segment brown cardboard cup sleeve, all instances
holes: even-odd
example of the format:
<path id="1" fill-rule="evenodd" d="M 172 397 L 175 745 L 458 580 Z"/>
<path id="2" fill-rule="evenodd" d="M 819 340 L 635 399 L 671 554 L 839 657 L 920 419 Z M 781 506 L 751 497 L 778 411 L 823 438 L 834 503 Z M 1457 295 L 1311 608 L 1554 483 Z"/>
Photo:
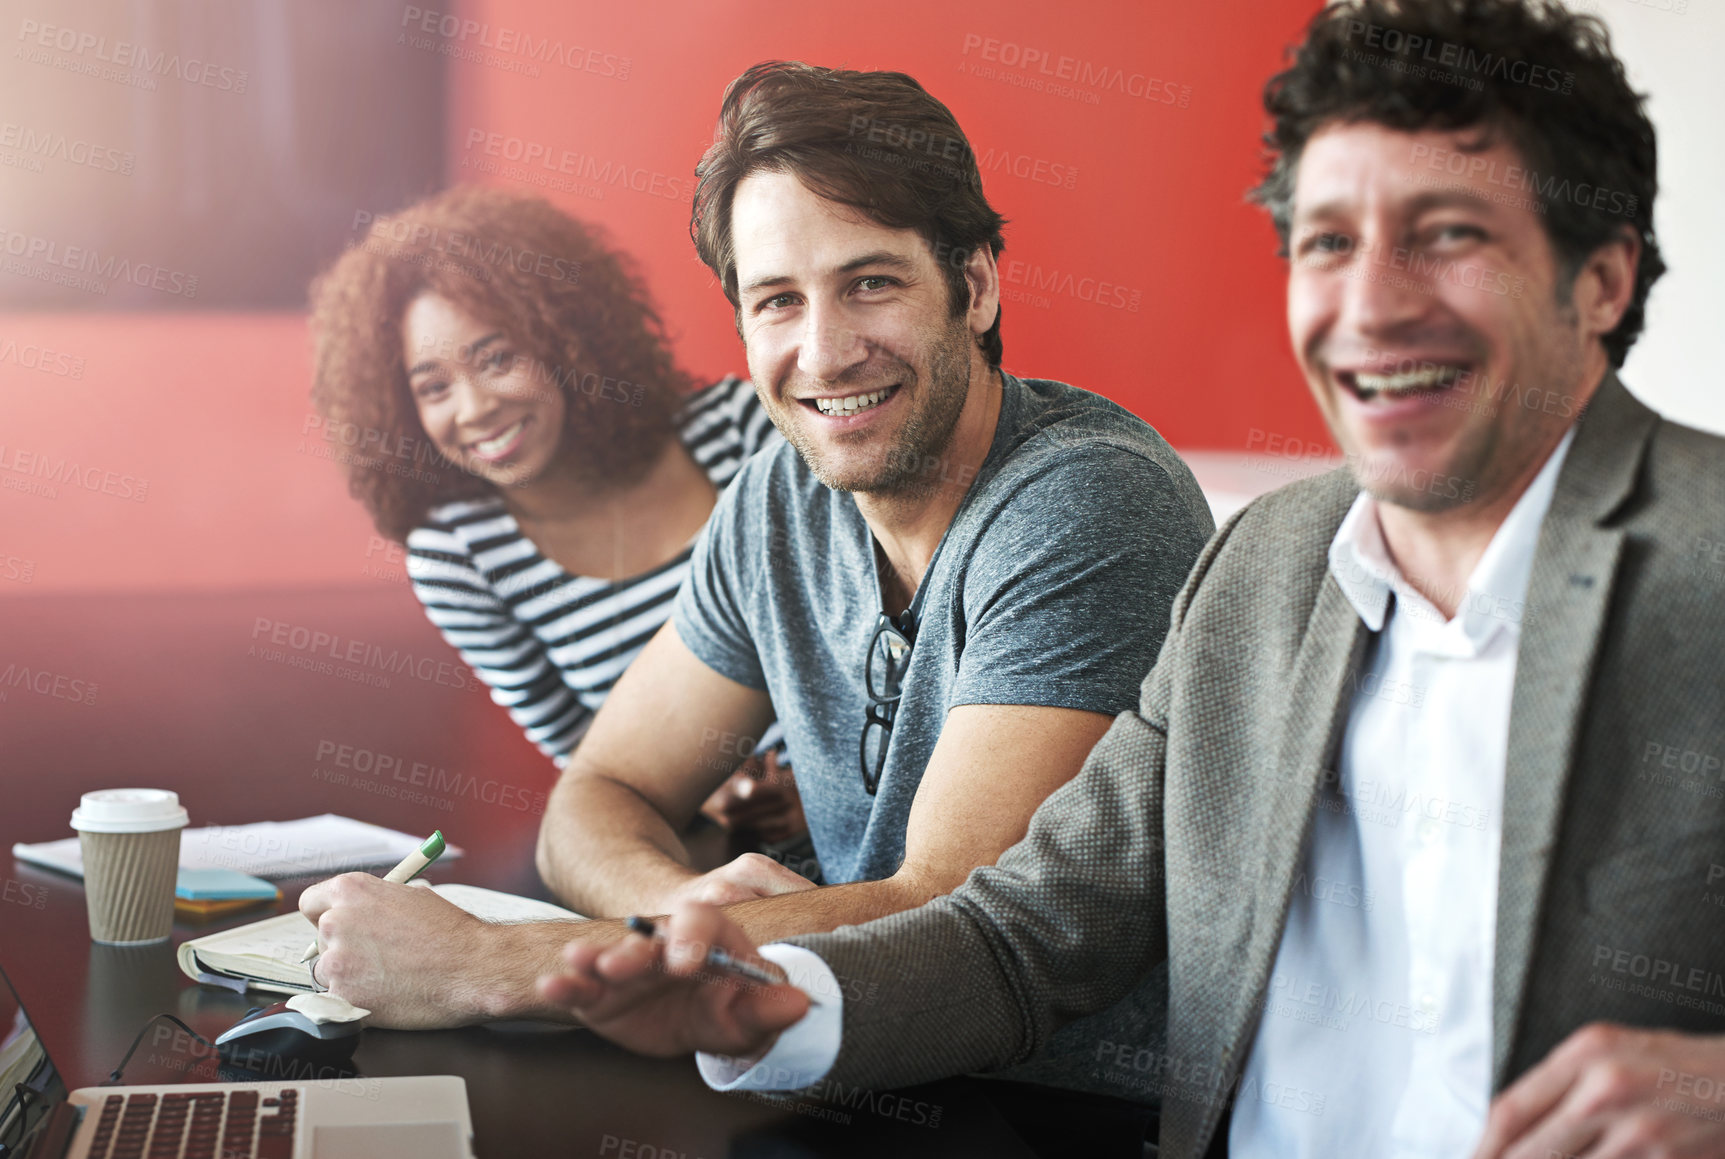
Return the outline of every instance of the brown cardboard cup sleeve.
<path id="1" fill-rule="evenodd" d="M 171 931 L 181 831 L 189 819 L 175 792 L 156 789 L 111 789 L 84 794 L 72 817 L 72 827 L 79 832 L 91 938 L 96 942 L 117 945 L 138 945 L 166 941 Z"/>

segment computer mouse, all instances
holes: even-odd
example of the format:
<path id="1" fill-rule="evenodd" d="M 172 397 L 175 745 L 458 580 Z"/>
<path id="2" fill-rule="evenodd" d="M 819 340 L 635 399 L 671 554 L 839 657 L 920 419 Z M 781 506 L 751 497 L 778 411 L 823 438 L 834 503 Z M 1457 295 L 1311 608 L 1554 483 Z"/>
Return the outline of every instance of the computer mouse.
<path id="1" fill-rule="evenodd" d="M 319 1022 L 283 1002 L 250 1012 L 214 1041 L 223 1064 L 248 1070 L 287 1077 L 319 1077 L 301 1072 L 326 1068 L 345 1069 L 358 1045 L 363 1028 L 357 1020 Z"/>

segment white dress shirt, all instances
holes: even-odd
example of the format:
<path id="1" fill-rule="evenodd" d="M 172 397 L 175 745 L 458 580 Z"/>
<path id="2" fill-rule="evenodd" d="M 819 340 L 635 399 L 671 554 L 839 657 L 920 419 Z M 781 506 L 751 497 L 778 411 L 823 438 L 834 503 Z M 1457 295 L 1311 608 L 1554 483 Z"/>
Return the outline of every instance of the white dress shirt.
<path id="1" fill-rule="evenodd" d="M 824 960 L 809 950 L 781 942 L 759 948 L 761 956 L 782 968 L 791 984 L 801 987 L 811 998 L 810 1008 L 800 1020 L 783 1031 L 770 1051 L 758 1060 L 697 1053 L 697 1067 L 704 1081 L 716 1091 L 768 1091 L 801 1089 L 822 1080 L 836 1059 L 842 1037 L 843 994 L 834 974 Z"/>
<path id="2" fill-rule="evenodd" d="M 1338 776 L 1322 790 L 1253 1046 L 1242 1073 L 1230 1128 L 1229 1154 L 1257 1159 L 1354 1155 L 1404 1159 L 1468 1155 L 1482 1132 L 1490 1096 L 1493 967 L 1502 803 L 1511 702 L 1526 593 L 1537 540 L 1573 430 L 1558 447 L 1498 529 L 1474 570 L 1450 620 L 1413 588 L 1388 555 L 1374 498 L 1360 494 L 1330 547 L 1330 572 L 1375 638 L 1354 690 L 1340 750 Z"/>
<path id="3" fill-rule="evenodd" d="M 1483 553 L 1452 620 L 1414 590 L 1387 555 L 1374 498 L 1360 494 L 1330 547 L 1330 570 L 1376 641 L 1356 686 L 1342 742 L 1337 780 L 1322 791 L 1256 1037 L 1242 1073 L 1230 1128 L 1229 1155 L 1252 1157 L 1445 1157 L 1468 1153 L 1482 1131 L 1490 1092 L 1492 985 L 1501 811 L 1511 698 L 1525 597 L 1538 535 L 1574 434 L 1571 429 L 1516 504 Z M 758 1063 L 698 1055 L 701 1076 L 718 1090 L 787 1090 L 813 1084 L 829 1071 L 842 1043 L 842 1000 L 828 999 L 786 1031 Z M 793 980 L 818 993 L 839 994 L 837 981 L 819 956 L 797 950 Z M 776 944 L 761 951 L 772 960 L 795 948 Z"/>

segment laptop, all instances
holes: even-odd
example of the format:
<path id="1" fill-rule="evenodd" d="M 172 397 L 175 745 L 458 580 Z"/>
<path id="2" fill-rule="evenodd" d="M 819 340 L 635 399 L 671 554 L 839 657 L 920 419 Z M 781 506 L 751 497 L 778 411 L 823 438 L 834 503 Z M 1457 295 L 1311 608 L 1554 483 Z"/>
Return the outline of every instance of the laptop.
<path id="1" fill-rule="evenodd" d="M 162 1155 L 200 1159 L 472 1159 L 472 1129 L 464 1079 L 451 1076 L 117 1086 L 66 1089 L 7 977 L 0 967 L 0 1159 L 136 1159 Z"/>

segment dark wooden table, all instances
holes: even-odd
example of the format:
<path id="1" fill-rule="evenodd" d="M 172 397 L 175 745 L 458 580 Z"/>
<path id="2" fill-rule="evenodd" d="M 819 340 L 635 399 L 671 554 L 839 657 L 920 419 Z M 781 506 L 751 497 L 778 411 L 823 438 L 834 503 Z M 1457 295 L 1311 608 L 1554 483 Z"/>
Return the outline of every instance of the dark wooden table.
<path id="1" fill-rule="evenodd" d="M 371 589 L 219 595 L 33 596 L 0 600 L 0 860 L 9 866 L 0 893 L 0 958 L 70 1088 L 100 1083 L 152 1015 L 171 1012 L 211 1039 L 262 1000 L 192 983 L 175 965 L 174 944 L 274 912 L 266 908 L 205 926 L 177 923 L 169 945 L 127 949 L 94 945 L 88 938 L 82 883 L 11 859 L 10 845 L 69 836 L 69 816 L 84 791 L 142 785 L 176 790 L 196 826 L 290 819 L 332 811 L 419 835 L 439 827 L 467 853 L 428 876 L 545 898 L 532 858 L 540 811 L 556 772 L 471 679 L 401 585 Z M 982 1093 L 979 1080 L 956 1080 L 884 1096 L 864 1091 L 787 1107 L 707 1090 L 690 1060 L 643 1060 L 578 1029 L 477 1027 L 441 1032 L 368 1031 L 354 1061 L 363 1076 L 456 1073 L 467 1081 L 479 1155 L 492 1159 L 579 1155 L 662 1159 L 830 1156 L 1020 1156 L 1028 1153 Z M 127 1082 L 208 1081 L 214 1065 L 192 1041 L 163 1029 L 148 1035 L 124 1073 Z M 282 882 L 285 910 L 310 880 Z"/>

